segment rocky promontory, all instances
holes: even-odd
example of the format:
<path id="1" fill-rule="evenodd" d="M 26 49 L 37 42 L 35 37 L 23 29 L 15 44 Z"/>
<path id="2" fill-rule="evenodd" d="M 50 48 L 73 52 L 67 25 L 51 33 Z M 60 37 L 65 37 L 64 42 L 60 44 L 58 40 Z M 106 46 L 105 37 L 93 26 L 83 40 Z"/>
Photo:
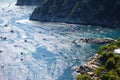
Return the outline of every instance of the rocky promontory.
<path id="1" fill-rule="evenodd" d="M 116 40 L 113 39 L 111 38 L 83 38 L 75 40 L 72 42 L 78 45 L 79 45 L 83 43 L 94 44 L 103 44 L 110 43 Z"/>
<path id="2" fill-rule="evenodd" d="M 17 5 L 36 5 L 38 6 L 34 11 L 30 17 L 30 20 L 34 20 L 44 22 L 63 22 L 67 23 L 82 24 L 92 25 L 109 26 L 120 26 L 120 1 L 118 0 L 17 0 Z"/>

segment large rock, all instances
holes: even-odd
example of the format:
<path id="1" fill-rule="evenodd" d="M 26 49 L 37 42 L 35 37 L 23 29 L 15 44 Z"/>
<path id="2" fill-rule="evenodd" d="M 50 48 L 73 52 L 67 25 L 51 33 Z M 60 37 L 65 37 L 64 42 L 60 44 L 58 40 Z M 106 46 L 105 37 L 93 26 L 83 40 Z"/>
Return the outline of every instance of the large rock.
<path id="1" fill-rule="evenodd" d="M 63 22 L 68 23 L 85 24 L 99 25 L 104 26 L 120 26 L 120 0 L 18 0 L 17 3 L 17 4 L 21 5 L 25 4 L 29 5 L 32 4 L 30 5 L 36 4 L 40 6 L 36 8 L 30 17 L 30 20 L 35 20 L 43 22 Z"/>
<path id="2" fill-rule="evenodd" d="M 78 45 L 82 44 L 82 43 L 95 44 L 102 44 L 109 43 L 115 41 L 114 39 L 108 38 L 89 38 L 85 39 L 87 38 L 83 39 L 84 38 L 80 39 L 74 41 L 72 42 Z"/>

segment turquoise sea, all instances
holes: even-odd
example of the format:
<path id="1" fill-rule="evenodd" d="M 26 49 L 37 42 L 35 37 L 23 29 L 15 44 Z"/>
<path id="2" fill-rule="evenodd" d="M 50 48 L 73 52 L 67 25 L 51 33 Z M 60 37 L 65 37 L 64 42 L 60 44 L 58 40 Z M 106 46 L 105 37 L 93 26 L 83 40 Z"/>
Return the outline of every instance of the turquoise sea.
<path id="1" fill-rule="evenodd" d="M 97 26 L 85 25 L 79 25 L 62 23 L 58 23 L 44 22 L 45 23 L 34 21 L 29 21 L 28 19 L 33 10 L 34 10 L 35 6 L 15 6 L 15 0 L 0 0 L 0 80 L 75 80 L 76 74 L 75 70 L 73 72 L 73 67 L 77 65 L 82 65 L 86 63 L 93 55 L 97 53 L 98 49 L 101 45 L 99 44 L 91 44 L 83 43 L 77 44 L 73 43 L 73 41 L 78 40 L 82 38 L 111 38 L 116 39 L 120 37 L 120 29 L 116 28 L 110 28 Z"/>

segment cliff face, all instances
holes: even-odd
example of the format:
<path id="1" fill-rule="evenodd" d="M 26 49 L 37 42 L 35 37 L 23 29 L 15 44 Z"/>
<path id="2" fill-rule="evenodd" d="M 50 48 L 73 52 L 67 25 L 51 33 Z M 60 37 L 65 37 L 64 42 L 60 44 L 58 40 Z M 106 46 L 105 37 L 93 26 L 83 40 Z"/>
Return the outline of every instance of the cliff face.
<path id="1" fill-rule="evenodd" d="M 49 21 L 47 22 L 63 22 L 70 23 L 85 24 L 102 25 L 107 26 L 105 25 L 110 26 L 118 26 L 120 23 L 120 0 L 43 0 L 41 6 L 41 3 L 39 4 L 40 6 L 36 8 L 30 17 L 31 20 L 35 20 L 43 22 Z M 21 0 L 17 0 L 19 1 Z M 37 0 L 39 1 L 41 0 Z"/>
<path id="2" fill-rule="evenodd" d="M 39 5 L 44 1 L 42 0 L 17 0 L 16 6 L 17 5 Z"/>
<path id="3" fill-rule="evenodd" d="M 77 17 L 80 15 L 77 15 L 81 12 L 79 10 L 77 11 L 75 10 L 80 7 L 80 5 L 79 7 L 81 1 L 77 0 L 49 0 L 45 2 L 44 2 L 42 6 L 35 9 L 35 10 L 31 16 L 30 19 L 34 20 L 45 21 L 61 22 L 65 22 L 67 21 L 71 23 L 72 21 L 72 23 L 80 20 L 81 19 Z M 76 12 L 79 12 L 75 15 L 72 15 L 76 13 Z M 73 19 L 70 19 L 71 18 Z"/>

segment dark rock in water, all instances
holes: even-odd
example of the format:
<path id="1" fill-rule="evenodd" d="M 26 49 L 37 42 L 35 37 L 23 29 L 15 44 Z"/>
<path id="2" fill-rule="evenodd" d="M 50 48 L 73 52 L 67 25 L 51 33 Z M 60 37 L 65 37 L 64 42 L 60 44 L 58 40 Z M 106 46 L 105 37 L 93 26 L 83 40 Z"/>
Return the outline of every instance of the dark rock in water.
<path id="1" fill-rule="evenodd" d="M 14 31 L 12 30 L 9 32 L 14 33 Z"/>
<path id="2" fill-rule="evenodd" d="M 64 22 L 68 23 L 85 24 L 97 25 L 104 26 L 120 26 L 120 1 L 118 0 L 45 0 L 41 6 L 36 8 L 30 17 L 30 20 L 35 20 L 43 22 Z"/>
<path id="3" fill-rule="evenodd" d="M 44 37 L 43 40 L 46 40 Z"/>
<path id="4" fill-rule="evenodd" d="M 23 52 L 21 52 L 21 55 L 23 55 Z"/>
<path id="5" fill-rule="evenodd" d="M 22 61 L 23 61 L 23 59 L 19 59 Z"/>
<path id="6" fill-rule="evenodd" d="M 14 47 L 18 47 L 18 45 L 14 45 Z"/>
<path id="7" fill-rule="evenodd" d="M 4 37 L 0 36 L 1 39 Z"/>
<path id="8" fill-rule="evenodd" d="M 40 30 L 39 33 L 42 33 Z"/>
<path id="9" fill-rule="evenodd" d="M 3 25 L 6 27 L 8 27 L 8 24 Z"/>
<path id="10" fill-rule="evenodd" d="M 46 57 L 46 55 L 41 55 L 44 57 Z"/>
<path id="11" fill-rule="evenodd" d="M 39 5 L 44 1 L 42 0 L 17 0 L 16 6 L 17 5 Z"/>
<path id="12" fill-rule="evenodd" d="M 4 64 L 3 66 L 0 67 L 3 68 L 4 68 Z"/>
<path id="13" fill-rule="evenodd" d="M 6 40 L 8 38 L 4 37 L 3 40 Z"/>
<path id="14" fill-rule="evenodd" d="M 4 51 L 0 50 L 0 54 L 1 53 Z"/>
<path id="15" fill-rule="evenodd" d="M 109 38 L 88 38 L 86 39 L 81 39 L 73 41 L 74 43 L 79 45 L 79 44 L 83 43 L 94 44 L 102 44 L 109 43 L 116 40 Z"/>
<path id="16" fill-rule="evenodd" d="M 26 40 L 24 40 L 24 42 L 29 42 Z"/>

